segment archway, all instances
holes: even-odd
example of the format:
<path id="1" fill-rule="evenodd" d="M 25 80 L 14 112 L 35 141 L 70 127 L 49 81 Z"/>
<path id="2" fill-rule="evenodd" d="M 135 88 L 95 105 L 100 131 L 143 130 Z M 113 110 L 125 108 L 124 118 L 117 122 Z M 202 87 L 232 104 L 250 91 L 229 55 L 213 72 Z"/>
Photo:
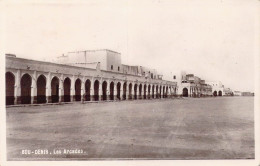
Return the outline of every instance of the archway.
<path id="1" fill-rule="evenodd" d="M 81 101 L 81 80 L 78 78 L 75 83 L 75 100 L 77 101 Z"/>
<path id="2" fill-rule="evenodd" d="M 149 83 L 148 88 L 148 99 L 150 99 L 150 93 L 151 85 Z"/>
<path id="3" fill-rule="evenodd" d="M 32 79 L 30 75 L 28 74 L 24 74 L 21 79 L 21 104 L 30 104 L 31 102 L 31 89 Z"/>
<path id="4" fill-rule="evenodd" d="M 59 101 L 59 79 L 57 77 L 53 77 L 52 81 L 51 82 L 51 99 L 52 103 L 60 102 Z"/>
<path id="5" fill-rule="evenodd" d="M 46 103 L 46 77 L 44 75 L 40 75 L 37 80 L 37 103 Z"/>
<path id="6" fill-rule="evenodd" d="M 117 84 L 117 99 L 120 100 L 120 93 L 121 83 L 119 81 Z"/>
<path id="7" fill-rule="evenodd" d="M 99 100 L 99 82 L 97 79 L 94 83 L 94 100 L 97 101 Z"/>
<path id="8" fill-rule="evenodd" d="M 213 96 L 217 96 L 217 91 L 214 91 L 213 94 Z"/>
<path id="9" fill-rule="evenodd" d="M 91 86 L 91 82 L 88 78 L 88 80 L 86 80 L 85 85 L 85 99 L 86 101 L 90 101 L 90 90 Z"/>
<path id="10" fill-rule="evenodd" d="M 188 89 L 187 88 L 183 88 L 183 94 L 182 92 L 183 96 L 184 97 L 188 97 L 189 93 L 188 95 Z"/>
<path id="11" fill-rule="evenodd" d="M 126 81 L 123 85 L 123 100 L 126 100 L 126 94 L 127 88 L 127 84 Z"/>
<path id="12" fill-rule="evenodd" d="M 158 84 L 156 87 L 156 98 L 159 98 L 159 92 L 158 94 L 159 89 L 158 88 Z"/>
<path id="13" fill-rule="evenodd" d="M 152 85 L 152 98 L 154 98 L 154 85 Z"/>
<path id="14" fill-rule="evenodd" d="M 102 86 L 102 100 L 107 100 L 107 82 L 105 81 L 103 81 Z"/>
<path id="15" fill-rule="evenodd" d="M 137 99 L 137 89 L 138 85 L 136 84 L 135 83 L 134 90 L 134 99 Z"/>
<path id="16" fill-rule="evenodd" d="M 110 100 L 114 100 L 114 82 L 111 82 L 110 85 Z"/>
<path id="17" fill-rule="evenodd" d="M 219 91 L 218 94 L 218 96 L 222 96 L 222 91 Z"/>
<path id="18" fill-rule="evenodd" d="M 129 86 L 129 99 L 132 99 L 132 83 L 130 83 Z"/>
<path id="19" fill-rule="evenodd" d="M 70 92 L 71 84 L 71 80 L 67 77 L 66 79 L 65 77 L 64 84 L 64 102 L 70 102 L 71 100 Z"/>
<path id="20" fill-rule="evenodd" d="M 167 85 L 166 89 L 166 93 L 165 96 L 167 99 L 168 95 L 168 90 L 169 90 Z"/>
<path id="21" fill-rule="evenodd" d="M 140 84 L 139 87 L 139 99 L 142 99 L 142 84 Z"/>
<path id="22" fill-rule="evenodd" d="M 165 98 L 165 86 L 163 86 L 163 98 Z"/>
<path id="23" fill-rule="evenodd" d="M 159 98 L 161 98 L 162 90 L 162 86 L 160 86 L 159 91 Z"/>
<path id="24" fill-rule="evenodd" d="M 145 83 L 144 88 L 144 93 L 143 98 L 146 99 L 146 89 L 147 87 Z"/>
<path id="25" fill-rule="evenodd" d="M 7 72 L 5 76 L 6 76 L 6 105 L 13 105 L 14 103 L 14 98 L 15 100 L 14 93 L 15 81 L 15 77 L 11 72 Z"/>

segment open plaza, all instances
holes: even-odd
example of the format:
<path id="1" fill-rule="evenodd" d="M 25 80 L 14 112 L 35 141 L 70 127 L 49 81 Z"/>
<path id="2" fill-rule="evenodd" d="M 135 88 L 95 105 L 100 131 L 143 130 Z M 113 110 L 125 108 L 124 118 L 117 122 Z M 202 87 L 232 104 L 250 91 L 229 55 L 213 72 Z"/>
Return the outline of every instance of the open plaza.
<path id="1" fill-rule="evenodd" d="M 68 160 L 131 159 L 254 159 L 254 97 L 210 97 L 208 98 L 180 98 L 140 100 L 127 100 L 119 102 L 114 101 L 110 102 L 101 101 L 92 103 L 88 102 L 84 103 L 76 102 L 70 104 L 37 106 L 13 107 L 6 108 L 7 126 L 7 154 L 8 160 Z"/>

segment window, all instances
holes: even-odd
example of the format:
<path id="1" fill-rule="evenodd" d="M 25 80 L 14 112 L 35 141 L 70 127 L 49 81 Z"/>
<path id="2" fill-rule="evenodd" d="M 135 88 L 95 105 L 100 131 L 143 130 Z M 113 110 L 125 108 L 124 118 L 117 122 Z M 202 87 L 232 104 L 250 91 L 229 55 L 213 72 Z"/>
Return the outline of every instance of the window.
<path id="1" fill-rule="evenodd" d="M 176 79 L 176 76 L 174 74 L 173 79 Z"/>
<path id="2" fill-rule="evenodd" d="M 120 71 L 120 67 L 118 67 L 118 71 Z"/>
<path id="3" fill-rule="evenodd" d="M 113 70 L 113 65 L 111 65 L 111 70 Z"/>
<path id="4" fill-rule="evenodd" d="M 153 73 L 151 73 L 151 77 L 153 80 Z"/>

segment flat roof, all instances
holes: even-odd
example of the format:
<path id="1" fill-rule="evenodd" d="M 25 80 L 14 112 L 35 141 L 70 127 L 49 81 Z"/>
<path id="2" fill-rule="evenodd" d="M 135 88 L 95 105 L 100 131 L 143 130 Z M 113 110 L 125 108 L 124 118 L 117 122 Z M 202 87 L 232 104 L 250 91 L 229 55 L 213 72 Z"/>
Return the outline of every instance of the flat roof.
<path id="1" fill-rule="evenodd" d="M 122 54 L 120 53 L 112 50 L 106 49 L 94 49 L 92 50 L 86 50 L 72 51 L 71 51 L 67 53 L 71 53 L 84 52 L 90 52 L 103 51 L 114 52 L 112 53 Z"/>

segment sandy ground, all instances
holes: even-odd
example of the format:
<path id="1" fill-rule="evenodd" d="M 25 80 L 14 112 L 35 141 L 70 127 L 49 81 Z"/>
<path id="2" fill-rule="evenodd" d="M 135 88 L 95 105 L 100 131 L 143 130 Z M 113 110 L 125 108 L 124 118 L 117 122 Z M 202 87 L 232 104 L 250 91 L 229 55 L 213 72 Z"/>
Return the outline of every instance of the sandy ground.
<path id="1" fill-rule="evenodd" d="M 149 100 L 94 103 L 81 104 L 77 103 L 73 104 L 19 107 L 7 108 L 7 154 L 8 160 L 78 160 L 101 159 L 176 159 L 250 159 L 254 158 L 254 120 L 253 97 L 219 97 L 215 98 L 198 98 Z M 76 148 L 79 153 L 73 155 L 73 152 Z M 64 150 L 71 150 L 69 154 L 64 152 Z M 26 152 L 31 152 L 31 154 L 21 154 Z M 39 152 L 48 154 L 34 154 Z M 59 152 L 62 154 L 53 154 Z"/>

